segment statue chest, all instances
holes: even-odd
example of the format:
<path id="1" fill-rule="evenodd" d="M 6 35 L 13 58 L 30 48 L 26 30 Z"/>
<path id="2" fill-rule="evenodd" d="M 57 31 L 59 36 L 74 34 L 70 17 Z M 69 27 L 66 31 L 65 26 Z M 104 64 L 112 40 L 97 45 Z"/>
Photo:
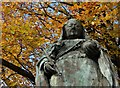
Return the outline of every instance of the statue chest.
<path id="1" fill-rule="evenodd" d="M 109 85 L 106 80 L 102 75 L 97 64 L 98 63 L 96 63 L 90 59 L 86 57 L 86 56 L 83 52 L 78 49 L 76 51 L 72 51 L 66 54 L 59 58 L 59 59 L 56 63 L 57 66 L 59 71 L 61 71 L 59 72 L 63 74 L 61 76 L 57 75 L 53 75 L 51 78 L 51 85 L 56 86 L 54 85 L 58 86 L 60 85 L 67 86 L 98 86 L 102 84 L 102 81 L 103 79 L 107 84 L 104 85 Z M 101 82 L 99 82 L 100 80 Z"/>
<path id="2" fill-rule="evenodd" d="M 66 55 L 71 57 L 71 53 L 75 55 L 78 55 L 78 53 L 81 53 L 80 55 L 83 56 L 86 54 L 81 54 L 84 53 L 83 48 L 82 50 L 82 45 L 85 40 L 83 39 L 75 39 L 73 40 L 66 40 L 62 41 L 62 44 L 65 46 L 63 46 L 58 50 L 56 51 L 58 52 L 56 56 L 57 59 L 61 59 L 62 56 L 63 58 L 67 56 Z M 76 51 L 77 51 L 77 52 L 76 53 Z"/>

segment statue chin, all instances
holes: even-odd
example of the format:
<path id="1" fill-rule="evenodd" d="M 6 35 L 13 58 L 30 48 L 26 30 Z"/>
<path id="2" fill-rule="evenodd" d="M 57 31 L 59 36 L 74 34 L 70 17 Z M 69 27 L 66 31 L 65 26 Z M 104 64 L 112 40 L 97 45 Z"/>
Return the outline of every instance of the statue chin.
<path id="1" fill-rule="evenodd" d="M 75 39 L 79 38 L 79 36 L 75 34 L 71 35 L 70 35 L 66 38 L 69 39 Z"/>

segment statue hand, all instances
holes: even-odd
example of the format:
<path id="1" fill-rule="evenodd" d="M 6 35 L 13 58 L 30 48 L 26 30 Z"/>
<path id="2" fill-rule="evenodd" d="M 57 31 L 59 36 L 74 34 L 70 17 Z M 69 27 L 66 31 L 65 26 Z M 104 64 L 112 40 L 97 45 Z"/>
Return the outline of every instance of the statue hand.
<path id="1" fill-rule="evenodd" d="M 56 69 L 55 68 L 55 64 L 52 62 L 45 62 L 44 65 L 44 73 L 47 75 L 52 76 L 52 75 L 57 73 Z"/>
<path id="2" fill-rule="evenodd" d="M 84 43 L 83 44 L 83 49 L 85 52 L 88 58 L 95 60 L 97 60 L 99 58 L 100 54 L 100 52 L 99 47 L 95 41 L 89 41 L 91 40 L 87 41 Z"/>

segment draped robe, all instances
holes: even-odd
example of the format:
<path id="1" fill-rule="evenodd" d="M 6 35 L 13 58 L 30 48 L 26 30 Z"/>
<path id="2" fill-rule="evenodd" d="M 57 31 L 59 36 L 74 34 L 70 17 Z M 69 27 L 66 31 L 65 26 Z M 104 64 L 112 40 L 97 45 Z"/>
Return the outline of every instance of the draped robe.
<path id="1" fill-rule="evenodd" d="M 59 52 L 56 57 L 56 65 L 59 72 L 60 73 L 52 75 L 48 82 L 48 80 L 46 76 L 44 75 L 44 71 L 41 70 L 42 67 L 41 67 L 44 62 L 48 60 L 46 56 L 42 57 L 40 61 L 38 63 L 36 67 L 36 72 L 37 70 L 36 77 L 36 85 L 39 86 L 109 86 L 113 87 L 114 86 L 118 86 L 117 75 L 116 71 L 115 70 L 114 66 L 110 60 L 110 58 L 105 49 L 101 47 L 100 50 L 100 57 L 99 57 L 97 62 L 95 62 L 92 58 L 88 58 L 84 51 L 83 46 L 84 42 L 86 42 L 86 40 L 84 39 L 73 39 L 69 40 L 64 40 L 61 42 L 65 44 L 59 51 Z M 49 55 L 51 51 L 47 51 Z"/>

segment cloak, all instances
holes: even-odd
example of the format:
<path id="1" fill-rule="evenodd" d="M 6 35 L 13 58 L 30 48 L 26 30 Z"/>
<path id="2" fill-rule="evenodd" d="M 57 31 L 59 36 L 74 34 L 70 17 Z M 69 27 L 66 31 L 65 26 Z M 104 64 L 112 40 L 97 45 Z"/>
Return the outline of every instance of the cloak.
<path id="1" fill-rule="evenodd" d="M 62 40 L 61 42 L 65 44 L 59 51 L 59 52 L 56 57 L 57 57 L 56 62 L 57 70 L 58 68 L 59 72 L 60 73 L 52 75 L 50 80 L 48 80 L 44 73 L 41 69 L 42 63 L 43 63 L 48 60 L 46 56 L 43 56 L 37 64 L 36 67 L 36 85 L 39 86 L 108 86 L 112 87 L 114 86 L 118 86 L 117 75 L 116 71 L 115 70 L 114 66 L 110 60 L 110 58 L 105 49 L 101 47 L 100 50 L 100 56 L 97 63 L 92 59 L 88 58 L 84 51 L 83 47 L 84 42 L 86 42 L 86 40 L 84 39 L 73 39 L 69 40 Z M 51 51 L 47 51 L 49 55 Z"/>

